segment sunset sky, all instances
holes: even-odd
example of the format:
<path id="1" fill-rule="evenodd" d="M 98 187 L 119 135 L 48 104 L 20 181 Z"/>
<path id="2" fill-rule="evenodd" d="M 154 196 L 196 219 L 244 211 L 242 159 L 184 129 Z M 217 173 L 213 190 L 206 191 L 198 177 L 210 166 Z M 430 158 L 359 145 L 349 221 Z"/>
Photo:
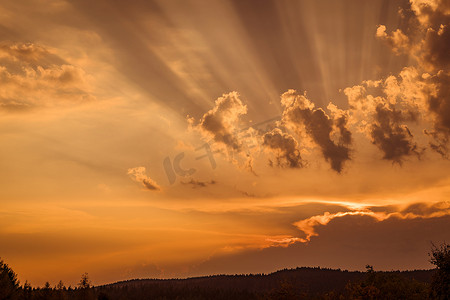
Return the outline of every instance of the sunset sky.
<path id="1" fill-rule="evenodd" d="M 0 5 L 0 257 L 17 272 L 22 283 L 27 281 L 36 286 L 60 281 L 74 286 L 85 271 L 96 285 L 134 278 L 168 278 L 216 274 L 263 273 L 299 266 L 318 266 L 362 271 L 367 263 L 379 270 L 432 268 L 427 257 L 432 242 L 438 245 L 450 239 L 450 0 L 135 0 L 131 1 L 1 0 Z"/>

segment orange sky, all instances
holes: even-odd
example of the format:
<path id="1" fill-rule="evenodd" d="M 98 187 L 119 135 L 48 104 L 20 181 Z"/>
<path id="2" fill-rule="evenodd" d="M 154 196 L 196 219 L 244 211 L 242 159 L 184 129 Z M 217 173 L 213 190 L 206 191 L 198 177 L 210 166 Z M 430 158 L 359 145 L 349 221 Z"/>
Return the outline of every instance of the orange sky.
<path id="1" fill-rule="evenodd" d="M 370 0 L 316 1 L 310 0 L 120 1 L 6 0 L 0 6 L 0 256 L 17 272 L 22 283 L 28 280 L 32 285 L 55 284 L 60 280 L 73 286 L 86 271 L 95 284 L 145 277 L 167 278 L 227 273 L 271 272 L 284 267 L 315 266 L 362 270 L 367 263 L 384 270 L 430 268 L 427 255 L 432 241 L 437 244 L 450 239 L 450 163 L 448 159 L 450 128 L 450 75 L 449 66 L 450 6 L 446 0 Z"/>

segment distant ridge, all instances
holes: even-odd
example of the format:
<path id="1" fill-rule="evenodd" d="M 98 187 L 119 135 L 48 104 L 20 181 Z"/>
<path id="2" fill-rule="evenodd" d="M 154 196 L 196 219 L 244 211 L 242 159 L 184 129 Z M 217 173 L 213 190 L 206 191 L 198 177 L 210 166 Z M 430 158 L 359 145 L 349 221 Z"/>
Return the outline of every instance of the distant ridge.
<path id="1" fill-rule="evenodd" d="M 334 292 L 339 293 L 344 291 L 346 286 L 350 282 L 355 282 L 362 281 L 367 273 L 358 271 L 352 271 L 315 267 L 316 268 L 305 267 L 301 267 L 293 269 L 283 269 L 272 273 L 266 274 L 214 275 L 181 279 L 176 278 L 172 279 L 134 279 L 95 287 L 100 291 L 105 291 L 113 289 L 142 290 L 146 294 L 150 292 L 163 295 L 175 294 L 187 290 L 193 290 L 202 294 L 227 293 L 237 293 L 240 297 L 244 293 L 251 295 L 268 292 L 285 288 L 290 289 L 297 293 L 301 293 L 305 295 L 314 295 Z M 435 270 L 414 270 L 412 271 L 381 271 L 375 273 L 390 274 L 396 274 L 406 279 L 428 284 L 431 280 Z"/>

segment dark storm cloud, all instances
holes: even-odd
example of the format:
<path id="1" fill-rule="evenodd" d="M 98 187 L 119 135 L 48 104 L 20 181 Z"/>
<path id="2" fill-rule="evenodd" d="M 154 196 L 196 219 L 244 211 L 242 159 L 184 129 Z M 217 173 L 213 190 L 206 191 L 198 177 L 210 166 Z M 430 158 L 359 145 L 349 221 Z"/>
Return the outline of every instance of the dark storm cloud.
<path id="1" fill-rule="evenodd" d="M 284 133 L 279 129 L 277 128 L 263 135 L 263 146 L 269 149 L 274 153 L 275 153 L 276 159 L 275 165 L 280 167 L 297 168 L 301 168 L 303 165 L 298 144 L 294 137 L 286 133 Z M 273 166 L 274 164 L 272 160 L 270 160 L 270 165 Z"/>
<path id="2" fill-rule="evenodd" d="M 342 171 L 345 161 L 350 160 L 350 155 L 351 133 L 346 126 L 347 120 L 344 115 L 334 120 L 327 115 L 324 110 L 314 108 L 314 106 L 305 96 L 297 94 L 295 90 L 290 90 L 282 95 L 282 104 L 285 108 L 283 115 L 283 121 L 289 127 L 293 127 L 296 131 L 300 132 L 304 129 L 306 133 L 320 149 L 325 159 L 330 162 L 332 169 L 338 172 Z M 333 133 L 339 136 L 337 143 L 332 140 Z"/>

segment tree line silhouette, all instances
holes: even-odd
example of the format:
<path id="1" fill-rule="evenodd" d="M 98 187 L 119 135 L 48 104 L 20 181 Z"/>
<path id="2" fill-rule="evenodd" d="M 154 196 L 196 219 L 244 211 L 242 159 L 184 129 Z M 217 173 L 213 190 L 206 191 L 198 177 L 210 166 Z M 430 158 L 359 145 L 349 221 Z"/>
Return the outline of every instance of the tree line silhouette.
<path id="1" fill-rule="evenodd" d="M 54 288 L 48 282 L 42 287 L 33 287 L 27 282 L 20 286 L 17 275 L 5 262 L 0 259 L 0 300 L 89 300 L 93 299 L 102 300 L 181 299 L 331 299 L 436 299 L 443 300 L 450 299 L 450 245 L 445 243 L 439 246 L 433 245 L 429 254 L 430 262 L 436 267 L 431 270 L 397 271 L 375 271 L 371 265 L 366 265 L 366 272 L 350 271 L 337 269 L 319 268 L 307 268 L 285 269 L 269 274 L 229 275 L 219 275 L 181 279 L 139 279 L 119 282 L 101 286 L 93 286 L 87 273 L 83 274 L 76 287 L 66 287 L 61 280 Z"/>

